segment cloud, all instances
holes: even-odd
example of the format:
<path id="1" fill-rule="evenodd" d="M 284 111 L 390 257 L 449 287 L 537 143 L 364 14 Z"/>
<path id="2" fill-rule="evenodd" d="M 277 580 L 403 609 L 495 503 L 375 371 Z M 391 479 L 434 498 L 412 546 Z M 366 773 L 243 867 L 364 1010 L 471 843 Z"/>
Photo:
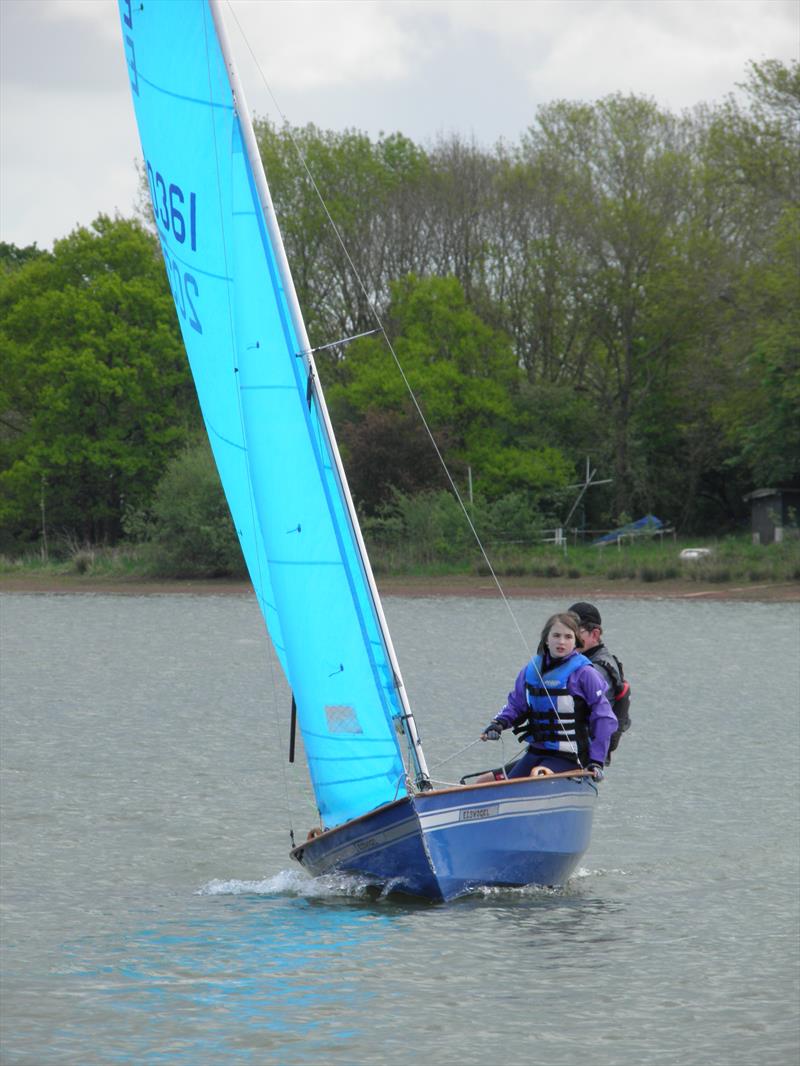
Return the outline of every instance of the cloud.
<path id="1" fill-rule="evenodd" d="M 119 74 L 119 23 L 115 4 L 94 0 L 0 0 L 0 59 L 3 86 L 14 86 L 71 93 L 75 91 L 104 91 L 112 87 Z"/>
<path id="2" fill-rule="evenodd" d="M 245 34 L 258 65 L 272 87 L 279 90 L 303 91 L 347 85 L 352 88 L 377 83 L 402 81 L 410 76 L 420 45 L 418 35 L 410 25 L 407 4 L 339 2 L 331 3 L 326 0 L 294 0 L 290 3 L 242 4 L 233 6 L 234 24 Z M 238 34 L 230 32 L 235 47 Z"/>
<path id="3" fill-rule="evenodd" d="M 0 239 L 23 245 L 36 242 L 42 247 L 49 246 L 54 238 L 65 236 L 77 226 L 89 224 L 99 213 L 132 215 L 139 185 L 135 162 L 139 155 L 135 132 L 123 109 L 131 106 L 124 94 L 109 94 L 100 99 L 91 91 L 70 90 L 70 107 L 65 114 L 54 108 L 52 93 L 46 88 L 17 88 L 5 90 L 8 105 L 3 116 L 2 177 L 0 184 Z M 63 132 L 56 135 L 52 132 L 59 124 Z"/>
<path id="4" fill-rule="evenodd" d="M 0 238 L 23 246 L 35 242 L 45 248 L 80 224 L 88 224 L 100 213 L 131 215 L 139 184 L 135 166 L 138 150 L 115 5 L 83 0 L 0 0 L 2 85 L 0 92 L 0 159 L 3 167 L 0 183 Z"/>
<path id="5" fill-rule="evenodd" d="M 386 0 L 232 0 L 222 5 L 250 104 L 255 114 L 281 118 L 261 79 L 266 78 L 282 112 L 295 125 L 312 122 L 325 129 L 359 128 L 371 133 L 399 130 L 422 144 L 439 134 L 457 131 L 484 144 L 516 139 L 534 119 L 537 106 L 559 98 L 593 100 L 617 91 L 651 96 L 663 107 L 676 110 L 704 101 L 719 101 L 745 78 L 749 59 L 798 57 L 800 8 L 795 0 Z M 108 0 L 0 0 L 0 239 L 45 246 L 102 211 L 132 213 L 139 185 L 133 162 L 139 151 L 128 86 L 116 4 Z M 237 22 L 250 43 L 243 43 Z"/>
<path id="6" fill-rule="evenodd" d="M 774 57 L 789 60 L 800 53 L 800 5 L 794 0 L 642 0 L 538 0 L 526 3 L 515 0 L 463 3 L 452 0 L 431 0 L 425 8 L 448 22 L 451 35 L 460 38 L 461 46 L 469 34 L 481 36 L 487 58 L 496 54 L 495 70 L 501 64 L 521 78 L 530 99 L 538 103 L 558 98 L 594 100 L 615 91 L 631 92 L 654 97 L 665 107 L 679 109 L 703 101 L 719 100 L 743 79 L 748 61 Z"/>
<path id="7" fill-rule="evenodd" d="M 677 110 L 702 102 L 718 101 L 743 80 L 748 62 L 768 57 L 790 58 L 797 50 L 797 36 L 788 32 L 800 9 L 774 0 L 706 0 L 701 5 L 689 0 L 630 2 L 626 0 L 612 0 L 596 4 L 557 5 L 572 16 L 570 26 L 562 25 L 553 39 L 546 63 L 528 74 L 528 84 L 537 96 L 550 90 L 551 96 L 594 100 L 613 91 L 632 92 L 653 97 L 663 106 Z"/>

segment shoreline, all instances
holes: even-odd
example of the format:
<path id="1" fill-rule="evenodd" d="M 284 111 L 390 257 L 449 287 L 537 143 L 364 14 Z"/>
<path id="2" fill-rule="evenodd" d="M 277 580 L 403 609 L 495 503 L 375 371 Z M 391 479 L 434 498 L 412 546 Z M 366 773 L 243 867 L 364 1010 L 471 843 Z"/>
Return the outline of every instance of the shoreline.
<path id="1" fill-rule="evenodd" d="M 681 580 L 650 582 L 598 578 L 552 579 L 510 577 L 500 579 L 503 595 L 509 598 L 554 599 L 567 601 L 620 598 L 686 599 L 742 602 L 800 602 L 800 582 L 738 584 L 734 582 L 724 584 Z M 164 595 L 227 596 L 252 595 L 252 587 L 249 581 L 222 579 L 148 580 L 140 578 L 107 578 L 82 575 L 0 575 L 0 593 L 64 595 L 72 594 L 145 596 Z M 491 578 L 471 575 L 447 575 L 443 576 L 378 576 L 376 580 L 381 596 L 498 598 L 500 593 Z"/>

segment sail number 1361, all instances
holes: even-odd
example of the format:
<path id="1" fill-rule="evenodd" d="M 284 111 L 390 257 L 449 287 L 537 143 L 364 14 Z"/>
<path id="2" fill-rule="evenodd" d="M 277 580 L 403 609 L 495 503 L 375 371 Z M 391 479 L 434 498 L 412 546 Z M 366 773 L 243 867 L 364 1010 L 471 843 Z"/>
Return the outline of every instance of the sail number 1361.
<path id="1" fill-rule="evenodd" d="M 154 210 L 157 221 L 167 232 L 171 232 L 175 240 L 181 244 L 188 242 L 192 252 L 197 250 L 197 232 L 196 217 L 197 200 L 195 192 L 189 192 L 188 197 L 176 183 L 168 183 L 159 171 L 155 170 L 148 160 L 147 170 Z"/>

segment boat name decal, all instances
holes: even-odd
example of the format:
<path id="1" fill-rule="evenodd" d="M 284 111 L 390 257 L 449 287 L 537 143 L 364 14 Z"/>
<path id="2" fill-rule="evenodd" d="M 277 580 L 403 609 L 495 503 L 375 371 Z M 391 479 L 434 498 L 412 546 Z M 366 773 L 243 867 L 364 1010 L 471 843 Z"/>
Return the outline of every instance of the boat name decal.
<path id="1" fill-rule="evenodd" d="M 499 805 L 495 804 L 486 807 L 466 809 L 462 809 L 459 814 L 459 821 L 468 821 L 488 818 L 499 813 Z"/>

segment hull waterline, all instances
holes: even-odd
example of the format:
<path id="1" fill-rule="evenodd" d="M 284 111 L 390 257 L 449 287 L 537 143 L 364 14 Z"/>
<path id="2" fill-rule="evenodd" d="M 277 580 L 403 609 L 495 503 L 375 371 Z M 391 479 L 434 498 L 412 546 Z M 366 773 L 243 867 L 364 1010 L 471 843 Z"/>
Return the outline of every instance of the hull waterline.
<path id="1" fill-rule="evenodd" d="M 291 855 L 313 876 L 336 873 L 356 874 L 384 890 L 439 901 L 448 901 L 481 888 L 565 884 L 589 845 L 597 790 L 588 775 L 577 773 L 521 779 L 432 791 L 406 797 L 317 836 L 292 850 Z"/>

